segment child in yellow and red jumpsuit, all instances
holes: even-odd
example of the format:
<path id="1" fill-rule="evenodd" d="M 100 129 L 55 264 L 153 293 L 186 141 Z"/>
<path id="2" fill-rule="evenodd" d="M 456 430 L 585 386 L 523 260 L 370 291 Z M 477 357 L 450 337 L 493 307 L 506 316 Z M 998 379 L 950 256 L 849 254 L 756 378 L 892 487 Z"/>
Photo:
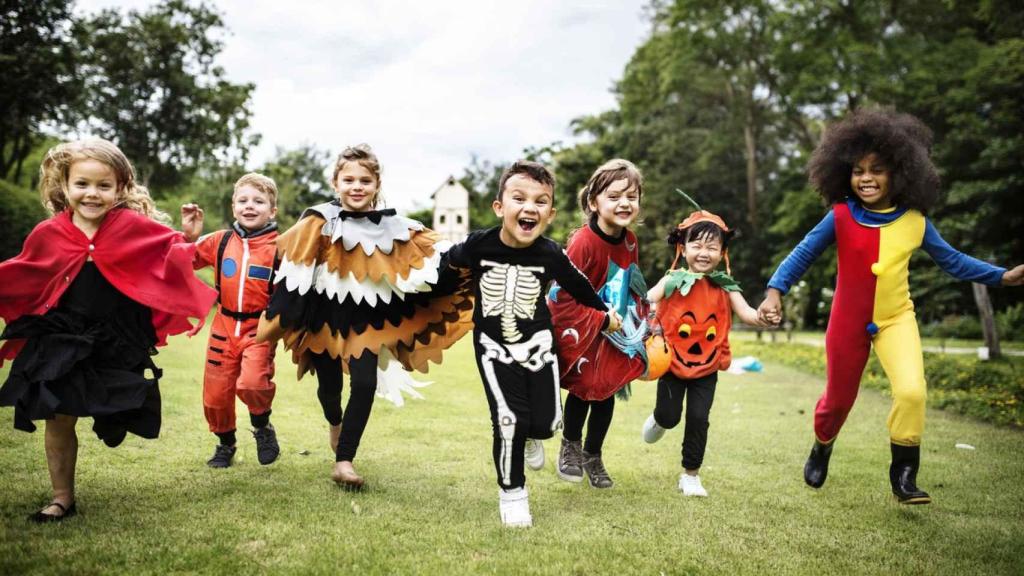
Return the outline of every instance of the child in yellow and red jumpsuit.
<path id="1" fill-rule="evenodd" d="M 908 266 L 912 252 L 922 247 L 943 270 L 959 279 L 991 285 L 1015 286 L 1024 283 L 1024 264 L 1008 270 L 960 253 L 943 240 L 925 214 L 938 200 L 939 178 L 929 156 L 931 133 L 918 119 L 903 113 L 861 109 L 829 127 L 810 161 L 808 169 L 811 183 L 831 205 L 831 210 L 780 265 L 768 284 L 767 297 L 758 309 L 762 319 L 777 323 L 781 318 L 781 298 L 829 245 L 837 245 L 838 272 L 832 308 L 826 335 L 827 384 L 815 410 L 814 429 L 816 438 L 804 470 L 805 483 L 819 489 L 825 482 L 834 442 L 856 398 L 863 369 L 872 347 L 891 383 L 893 403 L 888 422 L 891 445 L 890 481 L 893 494 L 901 504 L 928 504 L 932 498 L 916 485 L 925 415 L 926 386 L 920 338 L 910 294 Z"/>
<path id="2" fill-rule="evenodd" d="M 268 465 L 275 461 L 280 451 L 275 430 L 269 420 L 276 388 L 272 379 L 274 374 L 274 347 L 268 343 L 255 341 L 259 315 L 267 307 L 275 264 L 277 231 L 276 216 L 277 187 L 272 179 L 257 173 L 248 173 L 235 183 L 232 199 L 232 210 L 235 221 L 229 229 L 212 233 L 195 240 L 202 228 L 203 211 L 193 203 L 182 206 L 182 229 L 188 239 L 198 243 L 193 268 L 214 267 L 220 305 L 212 323 L 205 367 L 203 393 L 204 413 L 210 429 L 220 440 L 207 464 L 214 468 L 229 468 L 236 450 L 235 395 L 248 407 L 260 465 Z"/>

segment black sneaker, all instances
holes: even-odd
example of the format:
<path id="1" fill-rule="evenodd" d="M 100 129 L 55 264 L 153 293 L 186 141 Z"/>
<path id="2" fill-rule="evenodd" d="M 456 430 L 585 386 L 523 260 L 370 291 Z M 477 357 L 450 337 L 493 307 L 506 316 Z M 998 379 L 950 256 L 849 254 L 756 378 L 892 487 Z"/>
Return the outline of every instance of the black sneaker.
<path id="1" fill-rule="evenodd" d="M 562 437 L 558 461 L 557 472 L 558 477 L 565 481 L 574 482 L 581 482 L 583 478 L 583 471 L 582 466 L 583 458 L 582 445 L 581 441 L 569 441 Z"/>
<path id="2" fill-rule="evenodd" d="M 276 436 L 276 432 L 272 425 L 268 425 L 264 427 L 255 429 L 253 433 L 256 443 L 257 454 L 258 460 L 261 465 L 268 465 L 274 462 L 278 458 L 280 451 L 279 445 Z"/>
<path id="3" fill-rule="evenodd" d="M 613 482 L 604 466 L 600 455 L 593 455 L 589 454 L 585 451 L 582 452 L 583 458 L 582 467 L 589 481 L 590 486 L 596 488 L 612 488 Z"/>
<path id="4" fill-rule="evenodd" d="M 212 458 L 207 461 L 207 465 L 212 468 L 226 468 L 231 466 L 233 457 L 236 451 L 236 447 L 219 444 L 215 448 L 215 452 Z"/>

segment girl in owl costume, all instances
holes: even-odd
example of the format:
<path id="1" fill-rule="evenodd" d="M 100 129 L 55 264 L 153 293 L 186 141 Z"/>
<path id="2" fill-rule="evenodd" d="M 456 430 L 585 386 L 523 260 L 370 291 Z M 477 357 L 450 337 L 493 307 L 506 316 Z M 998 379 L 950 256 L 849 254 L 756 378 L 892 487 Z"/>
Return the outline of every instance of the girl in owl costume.
<path id="1" fill-rule="evenodd" d="M 427 361 L 440 362 L 442 351 L 471 329 L 472 302 L 466 279 L 446 265 L 446 247 L 436 234 L 417 221 L 398 216 L 394 209 L 375 210 L 379 196 L 380 164 L 368 146 L 362 145 L 343 150 L 336 163 L 332 183 L 339 195 L 336 200 L 307 209 L 297 224 L 277 239 L 280 262 L 275 281 L 277 286 L 261 322 L 258 337 L 263 340 L 283 340 L 298 367 L 299 377 L 312 369 L 318 377 L 317 395 L 331 429 L 331 445 L 337 459 L 331 479 L 348 489 L 360 489 L 364 482 L 351 465 L 369 417 L 378 383 L 378 369 L 396 361 L 407 370 L 427 371 Z M 341 409 L 342 375 L 349 373 L 351 390 L 346 410 Z"/>

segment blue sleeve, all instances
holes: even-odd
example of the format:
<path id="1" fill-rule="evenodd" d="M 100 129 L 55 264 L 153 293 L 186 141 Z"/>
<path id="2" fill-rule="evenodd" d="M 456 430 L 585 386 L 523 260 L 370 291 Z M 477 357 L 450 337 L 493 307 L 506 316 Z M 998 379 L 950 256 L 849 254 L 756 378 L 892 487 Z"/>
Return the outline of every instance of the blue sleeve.
<path id="1" fill-rule="evenodd" d="M 834 243 L 836 238 L 834 216 L 831 209 L 825 216 L 804 238 L 782 262 L 769 281 L 768 287 L 777 289 L 785 295 L 793 285 L 800 278 L 827 247 Z"/>
<path id="2" fill-rule="evenodd" d="M 970 281 L 993 286 L 1000 285 L 1005 269 L 961 253 L 948 244 L 940 235 L 930 220 L 926 219 L 926 227 L 922 246 L 932 259 L 947 273 L 960 280 Z"/>

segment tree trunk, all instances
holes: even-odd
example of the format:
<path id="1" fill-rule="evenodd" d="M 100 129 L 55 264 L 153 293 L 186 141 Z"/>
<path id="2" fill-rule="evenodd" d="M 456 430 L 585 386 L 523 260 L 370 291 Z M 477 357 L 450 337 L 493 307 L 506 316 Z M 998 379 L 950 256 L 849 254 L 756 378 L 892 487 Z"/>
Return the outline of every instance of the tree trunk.
<path id="1" fill-rule="evenodd" d="M 972 286 L 975 301 L 978 308 L 985 341 L 989 351 L 989 358 L 993 359 L 1001 357 L 1001 352 L 999 338 L 996 329 L 993 310 L 989 296 L 987 286 L 973 282 Z"/>
<path id="2" fill-rule="evenodd" d="M 758 171 L 756 152 L 757 154 L 754 120 L 752 111 L 748 110 L 746 120 L 744 127 L 744 134 L 746 154 L 747 206 L 748 213 L 747 218 L 750 224 L 752 233 L 756 234 L 758 229 L 757 206 L 757 200 L 756 196 L 757 188 L 757 169 Z"/>

